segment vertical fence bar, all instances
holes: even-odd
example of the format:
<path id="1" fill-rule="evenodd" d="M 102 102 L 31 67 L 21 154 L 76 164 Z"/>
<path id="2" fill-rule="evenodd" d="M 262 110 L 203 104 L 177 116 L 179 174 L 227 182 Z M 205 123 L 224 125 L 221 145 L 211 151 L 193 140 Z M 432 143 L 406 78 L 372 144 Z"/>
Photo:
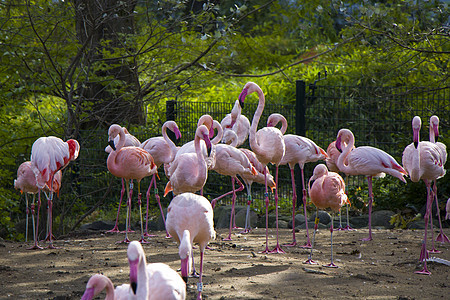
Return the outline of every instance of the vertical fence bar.
<path id="1" fill-rule="evenodd" d="M 295 134 L 301 136 L 306 136 L 306 122 L 305 118 L 306 112 L 306 86 L 305 82 L 301 80 L 296 80 L 296 94 L 295 117 Z M 300 168 L 298 164 L 296 164 L 294 170 L 295 181 L 296 187 L 296 192 L 298 197 L 302 197 L 302 189 L 303 189 L 301 177 L 301 172 Z M 301 206 L 302 201 L 297 201 L 297 208 Z"/>

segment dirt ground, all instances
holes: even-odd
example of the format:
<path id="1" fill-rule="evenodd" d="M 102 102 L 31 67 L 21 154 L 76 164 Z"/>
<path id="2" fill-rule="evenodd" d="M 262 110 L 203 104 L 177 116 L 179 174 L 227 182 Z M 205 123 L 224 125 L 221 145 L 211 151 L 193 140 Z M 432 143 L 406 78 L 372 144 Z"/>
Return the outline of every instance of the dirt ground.
<path id="1" fill-rule="evenodd" d="M 298 247 L 283 247 L 287 254 L 259 254 L 265 247 L 265 230 L 261 228 L 242 236 L 236 230 L 232 241 L 222 241 L 228 230 L 220 229 L 216 240 L 210 243 L 210 250 L 205 251 L 204 276 L 204 299 L 346 299 L 350 298 L 367 299 L 448 299 L 450 292 L 450 267 L 442 263 L 428 262 L 430 276 L 413 274 L 422 267 L 418 262 L 423 230 L 374 230 L 374 240 L 369 242 L 358 241 L 368 234 L 366 228 L 355 231 L 334 231 L 334 259 L 339 268 L 328 268 L 321 266 L 330 262 L 330 230 L 319 230 L 316 236 L 316 248 L 312 257 L 320 264 L 316 265 L 303 264 L 308 257 L 309 251 Z M 105 274 L 117 285 L 128 282 L 128 265 L 125 244 L 115 244 L 118 240 L 123 239 L 123 234 L 75 233 L 54 242 L 60 249 L 26 250 L 29 244 L 4 241 L 0 242 L 0 299 L 80 299 L 89 276 L 99 272 Z M 166 239 L 164 232 L 155 232 L 156 237 L 149 238 L 150 243 L 144 246 L 148 262 L 164 262 L 176 270 L 180 266 L 177 244 L 171 239 Z M 431 253 L 429 257 L 437 257 L 450 260 L 450 243 L 435 245 L 443 253 L 437 254 Z M 188 299 L 195 299 L 197 278 L 190 278 L 187 289 Z M 292 242 L 292 230 L 282 229 L 280 233 L 280 243 Z M 269 248 L 276 246 L 275 229 L 270 229 Z M 302 229 L 297 235 L 297 240 L 303 245 L 306 239 L 306 232 Z M 199 260 L 198 248 L 194 251 L 197 268 Z M 139 239 L 138 233 L 130 234 L 130 239 Z M 444 232 L 450 237 L 450 228 Z"/>

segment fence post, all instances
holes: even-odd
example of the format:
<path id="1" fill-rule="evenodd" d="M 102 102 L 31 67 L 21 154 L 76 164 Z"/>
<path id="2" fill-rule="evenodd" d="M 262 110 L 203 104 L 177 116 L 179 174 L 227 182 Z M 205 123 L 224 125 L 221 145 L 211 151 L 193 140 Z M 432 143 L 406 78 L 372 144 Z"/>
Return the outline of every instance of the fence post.
<path id="1" fill-rule="evenodd" d="M 306 136 L 306 122 L 305 118 L 306 110 L 306 83 L 302 80 L 296 80 L 296 94 L 295 117 L 295 134 L 301 136 Z M 300 168 L 298 164 L 296 164 L 294 169 L 296 189 L 296 192 L 299 197 L 298 199 L 302 198 L 303 193 L 302 192 L 303 189 L 301 177 L 301 172 Z M 297 201 L 297 208 L 299 208 L 302 201 Z"/>

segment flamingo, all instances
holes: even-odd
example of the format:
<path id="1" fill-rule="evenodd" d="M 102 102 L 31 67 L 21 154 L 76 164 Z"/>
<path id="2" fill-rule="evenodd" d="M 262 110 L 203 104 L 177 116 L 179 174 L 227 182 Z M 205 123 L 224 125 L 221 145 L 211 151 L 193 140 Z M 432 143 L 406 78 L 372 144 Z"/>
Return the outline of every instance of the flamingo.
<path id="1" fill-rule="evenodd" d="M 169 232 L 179 245 L 179 254 L 181 261 L 181 275 L 185 282 L 187 282 L 189 273 L 191 268 L 193 243 L 198 243 L 200 250 L 200 271 L 198 287 L 198 294 L 197 299 L 201 299 L 203 287 L 202 279 L 203 273 L 203 255 L 206 247 L 211 239 L 215 239 L 216 235 L 214 229 L 213 210 L 210 202 L 203 196 L 191 193 L 183 193 L 173 198 L 168 208 L 167 217 L 167 228 Z"/>
<path id="2" fill-rule="evenodd" d="M 178 150 L 178 148 L 172 140 L 168 137 L 167 133 L 167 129 L 171 130 L 174 133 L 177 140 L 181 139 L 181 133 L 175 121 L 166 121 L 162 127 L 162 136 L 149 138 L 139 146 L 151 154 L 158 169 L 162 164 L 168 164 L 172 162 Z M 149 195 L 152 185 L 154 185 L 155 191 L 155 197 L 157 201 L 158 205 L 160 209 L 164 224 L 165 224 L 165 219 L 159 196 L 157 187 L 156 182 L 156 178 L 157 172 L 152 177 L 147 193 L 147 199 L 149 199 Z M 148 230 L 148 217 L 149 203 L 147 203 L 146 226 L 144 235 L 149 237 Z M 167 230 L 166 231 L 166 237 L 169 237 Z"/>
<path id="3" fill-rule="evenodd" d="M 251 176 L 252 175 L 257 175 L 257 171 L 250 162 L 247 156 L 241 151 L 233 146 L 225 144 L 219 144 L 215 146 L 216 150 L 215 159 L 215 164 L 213 170 L 222 175 L 226 176 L 230 176 L 232 180 L 232 208 L 230 216 L 229 236 L 223 240 L 231 240 L 231 234 L 233 223 L 235 208 L 236 192 L 241 191 L 244 187 L 240 181 L 236 177 L 238 174 L 242 176 L 243 174 Z M 214 207 L 217 200 L 230 193 L 225 194 L 211 201 L 212 206 Z M 239 190 L 235 190 L 235 181 L 237 180 L 240 186 Z"/>
<path id="4" fill-rule="evenodd" d="M 136 147 L 140 146 L 140 142 L 135 136 L 131 135 L 127 129 L 128 128 L 122 127 L 125 134 L 125 140 L 124 147 L 132 146 Z M 119 232 L 118 225 L 119 215 L 122 201 L 125 190 L 125 185 L 123 177 L 121 180 L 122 186 L 117 214 L 116 220 L 113 229 L 112 229 L 106 232 L 113 233 Z M 109 154 L 113 151 L 113 150 L 109 144 L 105 149 L 105 152 Z M 116 136 L 113 143 L 117 144 L 119 140 L 120 136 Z M 128 228 L 124 229 L 128 231 Z M 128 182 L 125 184 L 128 185 Z"/>
<path id="5" fill-rule="evenodd" d="M 293 246 L 297 245 L 295 233 L 295 219 L 296 201 L 297 197 L 295 184 L 294 169 L 295 165 L 298 163 L 301 171 L 302 185 L 303 189 L 302 190 L 303 195 L 302 199 L 303 203 L 305 220 L 307 220 L 306 207 L 306 189 L 304 179 L 304 164 L 310 162 L 315 162 L 319 160 L 324 160 L 328 156 L 324 150 L 311 140 L 302 136 L 290 134 L 284 135 L 287 128 L 287 121 L 284 116 L 275 113 L 270 115 L 267 122 L 267 127 L 274 127 L 280 122 L 282 123 L 281 132 L 283 133 L 283 137 L 286 148 L 285 149 L 285 153 L 279 165 L 284 165 L 288 164 L 290 169 L 293 194 L 292 201 L 293 205 L 292 218 L 292 222 L 293 242 L 284 246 Z M 308 224 L 309 223 L 305 222 L 307 235 L 307 243 L 301 247 L 310 248 L 311 246 L 309 235 Z"/>
<path id="6" fill-rule="evenodd" d="M 447 160 L 447 156 L 446 145 L 440 142 L 436 142 L 439 136 L 439 118 L 435 115 L 430 117 L 429 140 L 429 141 L 436 144 L 440 149 L 442 163 L 444 166 Z M 438 220 L 439 220 L 440 232 L 436 238 L 436 241 L 443 243 L 447 242 L 448 243 L 450 242 L 449 238 L 443 232 L 439 206 L 437 195 L 437 191 L 436 180 L 434 180 L 434 192 L 437 210 Z"/>
<path id="7" fill-rule="evenodd" d="M 76 159 L 78 156 L 80 148 L 79 144 L 75 139 L 70 139 L 65 142 L 61 139 L 53 136 L 47 137 L 40 137 L 32 144 L 31 159 L 31 166 L 36 178 L 36 184 L 39 190 L 43 189 L 47 185 L 50 191 L 47 203 L 48 203 L 48 216 L 47 218 L 48 234 L 46 238 L 49 242 L 48 248 L 54 249 L 53 243 L 52 224 L 52 212 L 54 187 L 53 186 L 55 173 L 65 168 L 71 161 Z M 31 249 L 41 249 L 35 242 L 35 246 Z M 40 204 L 40 196 L 38 202 L 38 207 Z M 37 222 L 39 222 L 39 214 L 38 218 Z M 38 197 L 40 194 L 38 191 Z"/>
<path id="8" fill-rule="evenodd" d="M 224 131 L 224 135 L 221 141 L 226 144 L 230 144 L 230 141 L 225 134 L 226 132 L 231 131 L 235 132 L 237 136 L 236 147 L 242 145 L 248 137 L 249 133 L 250 126 L 250 122 L 247 117 L 241 114 L 243 104 L 238 100 L 236 100 L 232 110 L 230 114 L 228 114 L 224 117 L 220 123 Z"/>
<path id="9" fill-rule="evenodd" d="M 108 131 L 110 147 L 114 150 L 108 155 L 107 162 L 107 167 L 111 174 L 115 176 L 126 180 L 130 180 L 130 188 L 127 187 L 127 191 L 128 197 L 127 206 L 126 229 L 128 228 L 129 220 L 131 212 L 131 199 L 133 187 L 133 180 L 136 180 L 138 184 L 138 202 L 140 214 L 141 230 L 141 242 L 146 242 L 143 235 L 142 209 L 141 204 L 140 181 L 145 177 L 153 175 L 158 170 L 151 155 L 142 148 L 133 146 L 125 147 L 125 133 L 123 129 L 120 125 L 114 124 L 110 126 Z M 125 233 L 125 239 L 121 242 L 129 243 L 128 234 L 128 230 L 126 230 Z M 119 135 L 119 140 L 117 145 L 115 145 L 114 140 Z"/>
<path id="10" fill-rule="evenodd" d="M 315 236 L 319 222 L 318 213 L 319 209 L 324 209 L 329 208 L 333 211 L 338 211 L 344 204 L 348 202 L 348 198 L 345 192 L 345 183 L 341 176 L 337 173 L 328 171 L 327 167 L 323 164 L 320 164 L 315 167 L 313 174 L 308 183 L 308 192 L 312 201 L 317 209 L 313 239 L 310 255 L 306 263 L 312 264 L 316 264 L 312 259 L 312 254 Z M 331 245 L 331 263 L 323 266 L 335 268 L 337 267 L 333 261 L 333 215 L 331 215 L 330 235 Z"/>
<path id="11" fill-rule="evenodd" d="M 186 284 L 177 272 L 164 263 L 153 263 L 147 264 L 145 253 L 141 244 L 137 241 L 132 241 L 128 246 L 127 253 L 130 269 L 130 284 L 132 293 L 137 299 L 142 300 L 146 299 L 151 300 L 163 299 L 166 300 L 181 300 L 186 298 Z"/>
<path id="12" fill-rule="evenodd" d="M 400 165 L 397 162 L 392 156 L 380 149 L 368 146 L 365 146 L 354 148 L 354 141 L 355 141 L 353 133 L 347 129 L 341 129 L 338 133 L 336 141 L 336 148 L 342 152 L 336 163 L 337 166 L 343 173 L 351 175 L 364 175 L 367 177 L 369 194 L 369 219 L 368 223 L 369 231 L 369 237 L 361 240 L 368 241 L 372 240 L 371 217 L 373 197 L 372 188 L 372 177 L 375 176 L 379 177 L 385 176 L 386 173 L 399 179 L 404 182 L 406 182 L 403 176 L 408 175 L 404 168 Z"/>
<path id="13" fill-rule="evenodd" d="M 285 145 L 282 132 L 278 128 L 272 127 L 265 127 L 257 131 L 258 124 L 265 105 L 265 99 L 264 94 L 260 87 L 255 82 L 247 82 L 238 98 L 243 103 L 247 95 L 257 92 L 259 99 L 258 106 L 254 114 L 250 128 L 249 139 L 251 148 L 260 162 L 266 166 L 269 162 L 276 165 L 275 182 L 278 187 L 278 167 L 285 152 Z M 277 244 L 273 251 L 269 251 L 268 246 L 268 210 L 269 202 L 267 180 L 267 175 L 265 172 L 265 190 L 266 218 L 266 248 L 262 253 L 284 253 L 279 244 L 278 235 L 278 192 L 276 187 L 275 189 L 276 226 L 277 238 Z"/>
<path id="14" fill-rule="evenodd" d="M 209 115 L 205 114 L 200 117 L 197 123 L 197 128 L 202 125 L 205 125 L 209 131 L 208 136 L 211 139 L 213 138 L 214 134 L 214 122 L 213 118 Z M 195 137 L 194 140 L 192 140 L 182 145 L 178 150 L 175 156 L 176 157 L 183 154 L 188 153 L 194 153 L 196 152 L 195 147 Z M 206 159 L 208 156 L 206 148 L 206 145 L 201 139 L 200 143 L 201 151 Z M 211 143 L 216 144 L 219 142 L 222 137 L 222 136 L 218 137 L 217 135 L 213 140 L 211 140 Z M 218 128 L 217 124 L 216 127 Z M 220 123 L 219 126 L 220 128 Z"/>
<path id="15" fill-rule="evenodd" d="M 326 164 L 329 170 L 335 172 L 340 172 L 339 168 L 336 166 L 336 162 L 340 154 L 339 150 L 336 148 L 335 141 L 332 141 L 327 148 L 327 153 L 328 157 L 326 159 Z M 338 229 L 336 230 L 350 230 L 348 231 L 354 230 L 349 224 L 349 208 L 348 208 L 351 204 L 350 200 L 348 201 L 349 205 L 346 205 L 347 224 L 343 229 L 341 219 L 341 214 L 339 211 L 339 221 L 340 225 Z M 346 189 L 347 187 L 348 189 L 348 174 L 345 174 Z"/>
<path id="16" fill-rule="evenodd" d="M 128 300 L 130 297 L 130 284 L 123 284 L 114 288 L 113 284 L 110 279 L 106 276 L 101 274 L 95 274 L 87 282 L 85 291 L 81 299 L 82 300 L 91 300 L 98 295 L 104 290 L 106 291 L 106 295 L 105 300 Z"/>
<path id="17" fill-rule="evenodd" d="M 403 151 L 402 162 L 410 177 L 411 181 L 417 182 L 421 179 L 424 181 L 427 188 L 427 193 L 426 212 L 424 217 L 425 223 L 424 239 L 423 240 L 419 259 L 424 262 L 423 270 L 414 273 L 430 275 L 430 273 L 427 268 L 427 252 L 426 248 L 428 220 L 431 213 L 431 207 L 433 199 L 433 192 L 430 182 L 446 174 L 443 166 L 439 148 L 436 144 L 429 142 L 420 142 L 420 136 L 421 121 L 420 117 L 416 116 L 412 119 L 413 137 L 413 143 L 409 144 Z"/>
<path id="18" fill-rule="evenodd" d="M 205 143 L 208 156 L 211 152 L 211 142 L 209 138 L 209 130 L 205 125 L 201 125 L 196 129 L 195 140 L 194 138 L 195 153 L 188 153 L 180 154 L 178 153 L 168 169 L 169 181 L 166 186 L 164 196 L 166 196 L 171 190 L 176 195 L 185 192 L 196 192 L 203 188 L 207 179 L 207 163 L 201 151 L 200 141 L 203 140 Z"/>

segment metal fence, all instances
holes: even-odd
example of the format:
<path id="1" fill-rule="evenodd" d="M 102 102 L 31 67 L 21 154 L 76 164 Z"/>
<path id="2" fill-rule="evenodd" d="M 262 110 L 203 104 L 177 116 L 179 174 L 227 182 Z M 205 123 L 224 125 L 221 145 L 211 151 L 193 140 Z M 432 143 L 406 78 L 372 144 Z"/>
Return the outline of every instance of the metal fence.
<path id="1" fill-rule="evenodd" d="M 283 114 L 288 120 L 288 133 L 296 134 L 308 137 L 324 149 L 335 139 L 339 129 L 348 128 L 355 134 L 356 146 L 367 145 L 380 148 L 387 152 L 400 162 L 403 149 L 412 141 L 411 121 L 414 115 L 422 116 L 422 140 L 428 140 L 428 120 L 433 113 L 440 117 L 440 135 L 449 138 L 450 96 L 450 87 L 438 89 L 397 87 L 326 86 L 321 81 L 308 85 L 302 81 L 296 81 L 296 100 L 287 105 L 280 105 L 267 102 L 258 127 L 264 127 L 269 115 L 275 112 Z M 104 204 L 116 207 L 121 186 L 120 180 L 112 177 L 106 167 L 107 154 L 103 150 L 107 143 L 107 130 L 100 132 L 86 131 L 81 133 L 80 141 L 82 146 L 79 157 L 71 166 L 69 174 L 73 179 L 64 179 L 73 183 L 69 187 L 72 191 L 62 191 L 63 197 L 69 197 L 64 200 L 65 211 L 77 213 L 88 210 L 104 197 Z M 166 117 L 176 121 L 182 133 L 181 144 L 193 139 L 198 118 L 205 113 L 209 114 L 219 121 L 232 110 L 234 103 L 175 101 L 168 101 L 166 107 Z M 204 193 L 210 200 L 231 189 L 231 180 L 210 171 Z M 289 166 L 280 166 L 279 184 L 278 188 L 281 204 L 290 204 L 292 192 Z M 251 120 L 257 106 L 256 102 L 246 104 L 242 112 Z M 263 186 L 255 184 L 252 188 L 253 198 L 263 200 Z M 159 170 L 158 188 L 161 194 L 167 181 L 162 170 Z M 132 132 L 142 141 L 161 132 Z M 296 166 L 297 195 L 301 195 L 301 186 L 298 166 Z M 315 164 L 307 164 L 305 168 L 305 177 L 310 178 Z M 244 204 L 246 200 L 246 190 L 238 194 L 238 203 Z M 350 180 L 350 185 L 360 185 L 364 178 Z M 144 179 L 141 185 L 143 189 L 148 187 L 149 179 Z M 162 199 L 164 206 L 168 205 L 170 198 Z M 227 197 L 221 203 L 229 203 L 231 197 Z M 271 173 L 275 172 L 273 166 L 269 166 Z M 241 147 L 249 147 L 248 142 Z"/>

